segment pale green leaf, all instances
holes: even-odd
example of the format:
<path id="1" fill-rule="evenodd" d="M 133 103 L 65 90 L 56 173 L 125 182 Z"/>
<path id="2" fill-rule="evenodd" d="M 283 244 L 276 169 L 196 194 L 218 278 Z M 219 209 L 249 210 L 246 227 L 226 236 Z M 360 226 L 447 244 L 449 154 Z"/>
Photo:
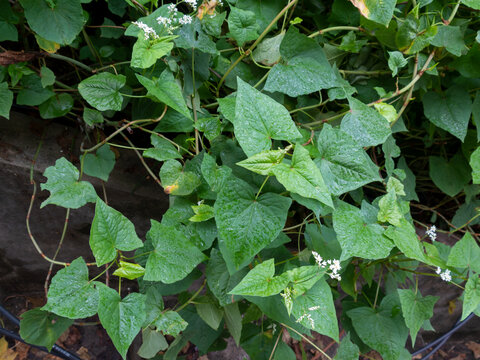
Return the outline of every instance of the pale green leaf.
<path id="1" fill-rule="evenodd" d="M 98 311 L 100 322 L 107 332 L 117 350 L 125 360 L 128 348 L 140 330 L 145 318 L 145 295 L 137 293 L 131 293 L 122 299 L 118 293 L 113 289 L 101 284 L 99 287 L 99 302 Z"/>
<path id="2" fill-rule="evenodd" d="M 392 77 L 396 76 L 398 74 L 398 70 L 406 66 L 407 65 L 407 61 L 404 57 L 402 53 L 398 51 L 394 51 L 390 52 L 389 50 L 388 55 L 389 53 L 388 65 L 390 69 L 391 71 L 392 69 Z"/>
<path id="3" fill-rule="evenodd" d="M 45 39 L 51 41 L 58 43 L 62 45 L 67 45 L 73 42 L 83 27 L 84 21 L 83 11 L 80 0 L 56 0 L 54 6 L 49 6 L 48 1 L 28 0 L 21 0 L 20 2 L 25 12 L 25 16 L 29 25 L 32 30 Z"/>
<path id="4" fill-rule="evenodd" d="M 286 32 L 282 32 L 274 37 L 264 39 L 256 48 L 253 53 L 253 59 L 258 63 L 268 66 L 272 66 L 279 62 L 281 56 L 280 51 L 280 46 Z"/>
<path id="5" fill-rule="evenodd" d="M 152 96 L 159 101 L 165 104 L 190 119 L 192 118 L 187 107 L 180 88 L 178 84 L 176 83 L 172 73 L 167 69 L 163 71 L 158 79 L 152 80 L 138 74 L 136 76 L 138 80 L 148 91 L 148 95 Z"/>
<path id="6" fill-rule="evenodd" d="M 155 64 L 157 60 L 168 54 L 172 49 L 174 44 L 172 43 L 173 38 L 172 36 L 162 37 L 158 39 L 153 40 L 147 39 L 143 36 L 139 36 L 133 47 L 132 52 L 132 57 L 130 65 L 133 67 L 144 69 L 148 68 Z"/>
<path id="7" fill-rule="evenodd" d="M 45 347 L 50 351 L 55 343 L 62 334 L 73 324 L 73 320 L 65 318 L 37 308 L 25 312 L 21 315 L 20 326 L 20 331 L 19 333 L 23 340 L 29 344 Z"/>
<path id="8" fill-rule="evenodd" d="M 349 97 L 350 112 L 342 118 L 341 129 L 355 139 L 358 145 L 362 147 L 371 146 L 375 146 L 384 143 L 391 133 L 391 129 L 388 120 L 375 110 L 355 98 Z"/>
<path id="9" fill-rule="evenodd" d="M 375 109 L 386 119 L 387 119 L 389 123 L 394 123 L 397 118 L 397 113 L 396 109 L 392 105 L 384 103 L 385 102 L 382 102 L 374 104 Z"/>
<path id="10" fill-rule="evenodd" d="M 211 303 L 197 303 L 195 306 L 198 314 L 212 329 L 217 330 L 223 318 L 223 314 L 222 310 L 218 308 L 215 304 Z"/>
<path id="11" fill-rule="evenodd" d="M 164 336 L 160 332 L 149 327 L 146 327 L 142 332 L 142 344 L 137 353 L 140 357 L 148 359 L 152 358 L 160 351 L 164 350 L 168 348 L 168 344 Z"/>
<path id="12" fill-rule="evenodd" d="M 170 311 L 170 310 L 163 313 L 156 319 L 154 323 L 157 327 L 157 331 L 162 331 L 166 335 L 170 335 L 175 337 L 179 335 L 179 333 L 186 329 L 188 323 L 175 311 Z"/>
<path id="13" fill-rule="evenodd" d="M 396 227 L 390 226 L 385 230 L 385 236 L 392 240 L 397 248 L 399 248 L 407 257 L 421 261 L 426 262 L 424 253 L 422 245 L 418 238 L 416 234 L 415 229 L 405 218 L 402 218 Z"/>
<path id="14" fill-rule="evenodd" d="M 72 262 L 69 266 L 63 269 L 59 270 L 53 278 L 48 292 L 47 303 L 42 309 L 53 312 L 58 315 L 72 319 L 85 318 L 96 314 L 98 305 L 98 292 L 95 288 L 96 282 L 90 282 L 88 276 L 88 269 L 84 260 L 80 257 Z"/>
<path id="15" fill-rule="evenodd" d="M 97 198 L 95 210 L 95 216 L 93 220 L 90 235 L 90 246 L 96 259 L 97 267 L 114 260 L 117 255 L 117 250 L 128 251 L 134 250 L 144 245 L 137 235 L 133 223 L 119 212 L 106 204 L 99 198 Z"/>
<path id="16" fill-rule="evenodd" d="M 467 6 L 474 9 L 479 10 L 480 10 L 480 2 L 477 0 L 461 0 L 462 3 Z"/>
<path id="17" fill-rule="evenodd" d="M 319 155 L 315 160 L 316 165 L 318 166 L 328 188 L 332 194 L 337 196 L 349 191 L 351 191 L 371 182 L 380 180 L 378 169 L 366 153 L 349 134 L 338 128 L 332 128 L 329 124 L 325 124 L 318 138 L 317 145 L 319 151 Z"/>
<path id="18" fill-rule="evenodd" d="M 315 331 L 321 334 L 326 335 L 339 342 L 339 332 L 335 307 L 333 301 L 332 292 L 330 287 L 325 280 L 322 279 L 316 283 L 313 287 L 301 296 L 294 299 L 292 311 L 293 315 L 302 326 Z"/>
<path id="19" fill-rule="evenodd" d="M 104 181 L 108 181 L 109 176 L 115 165 L 115 153 L 111 150 L 109 145 L 104 144 L 97 150 L 95 154 L 88 153 L 84 159 L 84 170 L 85 174 L 99 178 Z"/>
<path id="20" fill-rule="evenodd" d="M 251 156 L 262 151 L 270 150 L 272 139 L 293 141 L 301 136 L 294 123 L 287 109 L 267 95 L 263 94 L 239 78 L 237 78 L 238 88 L 236 102 L 236 108 L 234 128 L 235 135 L 241 147 L 248 156 Z"/>
<path id="21" fill-rule="evenodd" d="M 154 159 L 158 161 L 163 161 L 172 159 L 181 158 L 182 157 L 178 151 L 176 147 L 167 140 L 155 134 L 151 134 L 151 142 L 154 147 L 148 149 L 143 152 L 143 156 L 145 157 Z"/>
<path id="22" fill-rule="evenodd" d="M 282 276 L 274 276 L 275 271 L 274 260 L 273 258 L 260 263 L 251 270 L 234 289 L 230 291 L 230 294 L 239 295 L 245 295 L 265 297 L 274 295 L 280 293 L 286 287 L 289 282 L 288 277 Z"/>
<path id="23" fill-rule="evenodd" d="M 469 268 L 475 272 L 480 273 L 480 248 L 476 241 L 468 231 L 452 248 L 448 257 L 447 265 L 449 266 L 461 268 Z"/>
<path id="24" fill-rule="evenodd" d="M 432 38 L 431 44 L 438 47 L 445 47 L 447 51 L 454 55 L 458 57 L 462 55 L 462 53 L 467 51 L 467 47 L 465 45 L 463 32 L 459 26 L 447 25 L 449 26 L 440 26 L 437 33 L 433 39 Z"/>
<path id="25" fill-rule="evenodd" d="M 436 92 L 430 91 L 424 95 L 423 100 L 424 114 L 433 124 L 447 131 L 459 139 L 463 142 L 466 135 L 472 109 L 472 102 L 469 94 L 463 87 L 455 85 L 447 89 L 444 93 L 440 94 Z"/>
<path id="26" fill-rule="evenodd" d="M 462 315 L 461 320 L 465 319 L 470 313 L 474 312 L 478 313 L 477 309 L 480 305 L 480 279 L 478 274 L 472 274 L 469 278 L 465 286 L 465 290 L 464 294 Z"/>
<path id="27" fill-rule="evenodd" d="M 206 221 L 214 217 L 214 208 L 206 204 L 202 204 L 198 205 L 192 205 L 192 210 L 194 211 L 195 215 L 188 219 L 191 221 L 194 222 L 201 222 Z"/>
<path id="28" fill-rule="evenodd" d="M 280 163 L 283 159 L 287 151 L 281 150 L 266 150 L 268 151 L 263 151 L 237 163 L 237 165 L 245 168 L 253 172 L 257 173 L 261 175 L 274 175 L 272 170 L 274 166 Z"/>
<path id="29" fill-rule="evenodd" d="M 302 266 L 294 268 L 283 273 L 280 277 L 286 279 L 290 283 L 292 296 L 294 299 L 303 294 L 315 285 L 319 279 L 323 277 L 327 269 L 320 268 L 316 265 L 312 266 L 308 265 L 309 266 Z"/>
<path id="30" fill-rule="evenodd" d="M 103 72 L 97 75 L 94 75 L 84 80 L 78 84 L 78 89 L 82 97 L 93 107 L 100 111 L 111 110 L 120 111 L 122 107 L 123 97 L 119 90 L 126 85 L 126 77 L 123 75 L 115 75 L 107 72 Z"/>
<path id="31" fill-rule="evenodd" d="M 230 178 L 218 194 L 215 204 L 215 217 L 220 235 L 223 239 L 226 247 L 230 253 L 234 264 L 236 268 L 255 255 L 276 238 L 284 226 L 289 208 L 291 204 L 291 199 L 272 193 L 265 193 L 256 198 L 256 194 L 248 184 L 240 179 Z"/>
<path id="32" fill-rule="evenodd" d="M 474 184 L 480 184 L 480 147 L 479 147 L 471 154 L 470 161 L 470 165 L 472 169 L 472 179 Z"/>
<path id="33" fill-rule="evenodd" d="M 162 166 L 160 173 L 161 182 L 164 189 L 165 193 L 173 195 L 189 195 L 201 184 L 201 180 L 199 176 L 193 172 L 184 170 L 182 164 L 176 160 L 167 160 Z"/>
<path id="34" fill-rule="evenodd" d="M 113 275 L 131 280 L 137 279 L 145 274 L 145 269 L 141 266 L 137 264 L 123 261 L 120 261 L 120 267 L 114 271 Z"/>
<path id="35" fill-rule="evenodd" d="M 383 25 L 388 26 L 393 15 L 396 4 L 396 0 L 386 0 L 382 1 L 370 0 L 355 0 L 351 3 L 359 9 L 360 13 L 369 20 L 379 23 Z"/>
<path id="36" fill-rule="evenodd" d="M 387 194 L 381 197 L 378 204 L 379 206 L 379 211 L 377 216 L 378 222 L 387 222 L 391 224 L 396 226 L 400 226 L 401 220 L 403 219 L 403 215 L 401 210 L 397 201 L 397 197 L 395 192 L 388 192 Z"/>
<path id="37" fill-rule="evenodd" d="M 433 315 L 433 307 L 440 297 L 432 296 L 428 296 L 422 297 L 419 291 L 416 292 L 410 289 L 397 289 L 399 296 L 402 310 L 402 314 L 405 320 L 405 325 L 409 328 L 412 342 L 412 346 L 414 346 L 416 337 L 418 332 L 426 320 L 429 320 Z"/>
<path id="38" fill-rule="evenodd" d="M 274 166 L 271 170 L 277 179 L 288 191 L 296 193 L 304 197 L 315 199 L 332 208 L 333 204 L 330 193 L 326 186 L 321 173 L 319 169 L 311 159 L 308 151 L 302 145 L 297 144 L 294 151 L 290 164 L 284 162 Z"/>
<path id="39" fill-rule="evenodd" d="M 297 28 L 291 25 L 286 33 L 280 46 L 280 53 L 284 61 L 275 65 L 270 71 L 264 90 L 271 92 L 279 91 L 293 97 L 308 94 L 324 89 L 336 87 L 339 83 L 335 74 L 327 59 L 323 50 L 317 42 L 303 34 L 300 34 Z"/>
<path id="40" fill-rule="evenodd" d="M 41 189 L 50 191 L 50 196 L 41 204 L 41 208 L 49 204 L 53 204 L 67 208 L 71 208 L 76 209 L 84 205 L 88 202 L 95 202 L 97 197 L 95 190 L 89 182 L 83 181 L 78 181 L 79 177 L 79 172 L 77 168 L 63 157 L 56 160 L 55 166 L 48 167 L 44 172 L 44 176 L 48 179 L 46 183 L 41 184 Z"/>
<path id="41" fill-rule="evenodd" d="M 231 6 L 230 9 L 230 13 L 227 21 L 230 32 L 229 35 L 234 38 L 237 42 L 239 46 L 243 46 L 244 43 L 252 40 L 256 40 L 259 34 L 258 33 L 259 27 L 256 21 L 254 12 L 247 10 L 243 10 L 237 7 Z"/>
<path id="42" fill-rule="evenodd" d="M 394 245 L 388 238 L 383 235 L 384 229 L 379 225 L 375 223 L 368 223 L 364 218 L 360 209 L 347 203 L 341 201 L 336 204 L 336 208 L 333 214 L 333 224 L 338 240 L 341 244 L 342 250 L 341 260 L 347 259 L 351 257 L 355 256 L 367 259 L 379 259 L 387 257 Z"/>
<path id="43" fill-rule="evenodd" d="M 173 226 L 168 226 L 161 224 L 154 220 L 151 220 L 151 228 L 147 234 L 147 240 L 152 242 L 153 249 L 148 258 L 145 268 L 145 274 L 144 279 L 148 281 L 162 281 L 163 283 L 170 284 L 183 279 L 201 262 L 206 259 L 205 255 L 185 237 L 184 233 L 178 230 Z"/>
<path id="44" fill-rule="evenodd" d="M 48 86 L 53 85 L 55 82 L 55 76 L 54 72 L 47 67 L 43 65 L 40 71 L 41 83 L 44 88 Z"/>

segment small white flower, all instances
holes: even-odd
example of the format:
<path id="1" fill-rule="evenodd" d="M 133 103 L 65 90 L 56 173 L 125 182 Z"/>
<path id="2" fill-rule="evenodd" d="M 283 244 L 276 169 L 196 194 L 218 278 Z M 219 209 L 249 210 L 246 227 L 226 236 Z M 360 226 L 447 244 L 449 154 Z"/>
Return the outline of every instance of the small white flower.
<path id="1" fill-rule="evenodd" d="M 314 311 L 320 309 L 320 306 L 314 306 L 307 309 L 310 311 Z"/>
<path id="2" fill-rule="evenodd" d="M 291 308 L 292 310 L 293 302 L 290 288 L 288 287 L 286 288 L 285 288 L 284 292 L 280 294 L 283 298 L 288 312 L 290 315 Z"/>
<path id="3" fill-rule="evenodd" d="M 450 282 L 452 279 L 450 272 L 451 271 L 447 269 L 446 271 L 441 274 L 440 275 L 440 276 L 443 281 Z"/>
<path id="4" fill-rule="evenodd" d="M 440 274 L 442 271 L 443 270 L 439 267 L 437 267 L 436 272 L 438 274 Z"/>
<path id="5" fill-rule="evenodd" d="M 437 234 L 436 233 L 436 227 L 434 224 L 433 226 L 429 228 L 426 232 L 426 235 L 428 235 L 432 242 L 435 241 L 436 241 Z"/>
<path id="6" fill-rule="evenodd" d="M 188 15 L 184 15 L 183 17 L 179 19 L 179 23 L 182 25 L 190 24 L 192 21 L 192 17 Z"/>
<path id="7" fill-rule="evenodd" d="M 319 267 L 325 267 L 324 262 L 322 258 L 317 252 L 313 251 L 312 250 L 312 254 L 315 260 L 315 261 Z"/>
<path id="8" fill-rule="evenodd" d="M 301 317 L 296 320 L 297 323 L 300 323 L 302 320 L 307 319 L 310 324 L 311 328 L 313 329 L 315 328 L 315 324 L 313 319 L 310 314 L 306 313 L 304 313 Z"/>
<path id="9" fill-rule="evenodd" d="M 197 9 L 197 1 L 195 0 L 185 0 L 186 3 L 195 10 Z"/>
<path id="10" fill-rule="evenodd" d="M 137 26 L 144 32 L 145 38 L 147 40 L 151 37 L 155 39 L 156 39 L 159 37 L 156 33 L 155 30 L 144 23 L 140 21 L 136 21 L 131 24 L 133 24 Z"/>
<path id="11" fill-rule="evenodd" d="M 170 13 L 177 13 L 178 10 L 177 9 L 175 4 L 170 4 L 169 6 L 168 4 L 168 9 Z"/>
<path id="12" fill-rule="evenodd" d="M 156 17 L 158 18 L 156 19 L 159 24 L 164 25 L 166 26 L 171 24 L 172 23 L 172 19 L 170 18 L 159 16 L 160 17 Z"/>

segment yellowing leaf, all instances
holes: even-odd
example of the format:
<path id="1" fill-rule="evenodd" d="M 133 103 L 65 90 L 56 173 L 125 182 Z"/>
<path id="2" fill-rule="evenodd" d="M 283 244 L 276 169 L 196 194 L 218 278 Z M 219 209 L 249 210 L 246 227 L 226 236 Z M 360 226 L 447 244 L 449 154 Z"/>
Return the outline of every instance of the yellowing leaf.
<path id="1" fill-rule="evenodd" d="M 6 338 L 1 338 L 0 341 L 0 360 L 13 360 L 16 358 L 17 354 L 16 352 L 11 349 L 8 349 L 8 342 L 4 339 Z"/>

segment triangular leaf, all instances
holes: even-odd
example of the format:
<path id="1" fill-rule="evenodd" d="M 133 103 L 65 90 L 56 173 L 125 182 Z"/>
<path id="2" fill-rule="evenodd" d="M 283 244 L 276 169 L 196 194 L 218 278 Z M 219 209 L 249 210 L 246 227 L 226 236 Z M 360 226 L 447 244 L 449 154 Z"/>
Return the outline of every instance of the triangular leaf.
<path id="1" fill-rule="evenodd" d="M 101 111 L 110 110 L 120 111 L 122 107 L 123 97 L 119 90 L 126 84 L 126 77 L 123 75 L 115 75 L 107 72 L 103 72 L 97 75 L 94 75 L 84 80 L 78 84 L 78 89 L 83 98 L 92 106 Z"/>
<path id="2" fill-rule="evenodd" d="M 480 273 L 480 248 L 476 241 L 468 231 L 459 242 L 457 242 L 452 248 L 448 257 L 447 265 L 449 266 L 461 268 L 469 268 L 475 272 Z"/>
<path id="3" fill-rule="evenodd" d="M 97 150 L 95 155 L 90 153 L 85 155 L 84 164 L 84 170 L 85 174 L 99 178 L 104 181 L 108 181 L 109 176 L 115 165 L 115 153 L 111 150 L 108 144 L 103 145 Z"/>

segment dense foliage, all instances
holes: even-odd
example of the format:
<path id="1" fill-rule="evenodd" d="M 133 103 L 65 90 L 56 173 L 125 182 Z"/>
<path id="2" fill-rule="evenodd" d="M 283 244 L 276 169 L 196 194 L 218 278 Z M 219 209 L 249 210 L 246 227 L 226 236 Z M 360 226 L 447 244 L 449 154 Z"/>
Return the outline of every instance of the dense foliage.
<path id="1" fill-rule="evenodd" d="M 144 341 L 139 353 L 143 358 L 172 359 L 190 341 L 203 353 L 222 347 L 222 339 L 231 335 L 253 359 L 295 359 L 294 352 L 280 341 L 285 330 L 296 339 L 318 332 L 340 343 L 337 358 L 348 360 L 374 349 L 386 360 L 411 359 L 406 347 L 409 333 L 413 345 L 420 329 L 432 330 L 429 320 L 439 296 L 424 296 L 418 279 L 426 275 L 462 288 L 463 319 L 473 312 L 480 316 L 480 249 L 476 232 L 480 171 L 480 30 L 480 0 L 417 0 L 403 1 L 333 0 L 241 0 L 167 3 L 159 0 L 0 0 L 0 65 L 0 115 L 8 118 L 14 97 L 18 106 L 36 107 L 43 119 L 65 118 L 82 127 L 85 133 L 80 164 L 61 158 L 44 172 L 47 181 L 40 186 L 51 194 L 42 204 L 74 209 L 95 202 L 95 216 L 91 225 L 90 244 L 96 263 L 87 265 L 82 257 L 65 264 L 46 258 L 64 267 L 51 279 L 46 306 L 23 313 L 21 335 L 29 342 L 50 347 L 73 320 L 97 315 L 122 357 L 141 330 Z M 163 217 L 153 220 L 145 240 L 138 237 L 133 224 L 81 177 L 85 174 L 107 181 L 116 161 L 113 145 L 135 150 L 150 176 L 170 198 L 170 207 Z M 138 291 L 128 294 L 104 284 L 106 270 L 120 279 L 138 280 Z M 453 248 L 437 240 L 437 231 L 459 236 Z M 177 294 L 178 305 L 166 308 L 161 297 Z M 186 290 L 199 277 L 204 281 L 194 294 Z M 139 142 L 138 133 L 148 133 L 152 145 Z M 88 265 L 104 269 L 99 276 L 91 277 Z"/>

